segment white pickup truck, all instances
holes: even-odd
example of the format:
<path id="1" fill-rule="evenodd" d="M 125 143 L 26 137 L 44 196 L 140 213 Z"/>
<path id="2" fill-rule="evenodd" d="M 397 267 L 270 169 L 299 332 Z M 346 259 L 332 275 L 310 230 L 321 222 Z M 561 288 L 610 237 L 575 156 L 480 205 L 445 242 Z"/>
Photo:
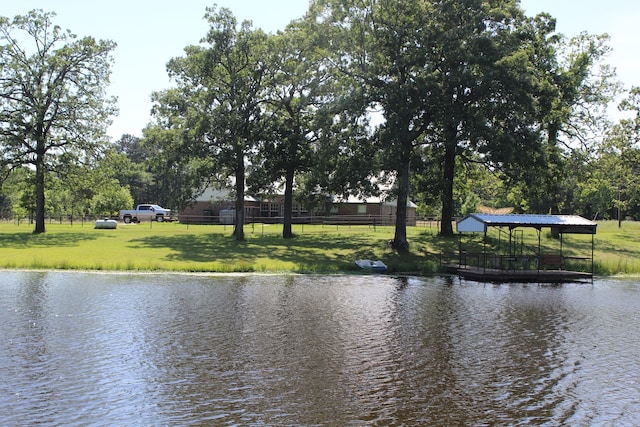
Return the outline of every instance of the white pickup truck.
<path id="1" fill-rule="evenodd" d="M 119 219 L 125 223 L 148 221 L 152 221 L 154 220 L 158 222 L 169 221 L 173 220 L 170 209 L 166 209 L 154 204 L 139 204 L 135 210 L 120 210 L 119 215 Z"/>

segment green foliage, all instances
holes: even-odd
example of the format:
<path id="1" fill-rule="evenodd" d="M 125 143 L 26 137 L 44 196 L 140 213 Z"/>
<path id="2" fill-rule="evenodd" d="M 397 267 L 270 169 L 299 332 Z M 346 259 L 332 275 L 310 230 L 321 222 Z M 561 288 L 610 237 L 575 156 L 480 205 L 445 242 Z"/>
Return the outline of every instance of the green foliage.
<path id="1" fill-rule="evenodd" d="M 179 211 L 192 202 L 199 191 L 206 185 L 215 180 L 213 164 L 213 159 L 196 153 L 192 150 L 199 148 L 183 139 L 183 131 L 179 128 L 165 128 L 155 124 L 144 129 L 143 146 L 153 147 L 157 152 L 140 166 L 145 172 L 151 181 L 147 190 L 140 192 L 139 189 L 132 191 L 136 204 L 153 201 Z"/>
<path id="2" fill-rule="evenodd" d="M 155 175 L 151 169 L 150 164 L 152 160 L 157 154 L 145 148 L 143 139 L 133 137 L 129 135 L 123 135 L 120 140 L 116 141 L 115 146 L 105 151 L 97 164 L 96 173 L 102 176 L 101 182 L 109 182 L 115 178 L 122 187 L 128 187 L 135 204 L 147 203 L 152 200 L 167 206 L 166 201 L 157 196 L 164 194 L 164 189 L 158 187 L 157 183 L 154 179 Z M 162 172 L 157 172 L 160 177 Z"/>
<path id="3" fill-rule="evenodd" d="M 24 190 L 20 194 L 19 204 L 15 205 L 14 212 L 19 216 L 30 214 L 28 215 L 32 216 L 36 210 L 35 199 L 36 201 L 35 193 L 35 189 L 33 186 L 29 186 Z"/>
<path id="4" fill-rule="evenodd" d="M 113 216 L 117 215 L 118 211 L 122 209 L 132 209 L 134 205 L 134 201 L 127 187 L 121 187 L 117 181 L 112 181 L 110 185 L 103 186 L 99 192 L 93 196 L 91 203 L 91 207 L 93 215 L 106 216 Z"/>
<path id="5" fill-rule="evenodd" d="M 526 193 L 534 210 L 540 212 L 565 212 L 574 209 L 572 201 L 576 187 L 576 171 L 581 171 L 581 167 L 587 167 L 579 157 L 589 157 L 601 143 L 608 130 L 607 109 L 609 104 L 620 91 L 620 84 L 615 80 L 615 71 L 603 62 L 610 50 L 607 44 L 609 39 L 607 35 L 590 35 L 582 33 L 569 40 L 556 35 L 543 51 L 546 58 L 541 69 L 540 84 L 543 89 L 543 99 L 546 107 L 540 110 L 540 128 L 547 140 L 539 162 L 527 172 L 531 184 Z M 587 174 L 580 179 L 589 179 Z"/>

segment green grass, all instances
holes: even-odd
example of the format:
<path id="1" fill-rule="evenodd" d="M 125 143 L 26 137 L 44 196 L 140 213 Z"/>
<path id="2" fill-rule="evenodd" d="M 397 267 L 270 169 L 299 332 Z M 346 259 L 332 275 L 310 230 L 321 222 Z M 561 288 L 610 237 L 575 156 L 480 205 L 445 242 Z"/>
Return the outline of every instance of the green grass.
<path id="1" fill-rule="evenodd" d="M 599 222 L 598 229 L 595 239 L 595 246 L 596 248 L 594 257 L 595 273 L 602 275 L 640 275 L 640 222 L 623 222 L 619 229 L 616 221 L 606 221 L 604 222 Z"/>
<path id="2" fill-rule="evenodd" d="M 407 272 L 419 274 L 433 274 L 439 270 L 441 262 L 456 259 L 459 246 L 459 237 L 445 238 L 438 236 L 436 227 L 408 227 L 408 236 L 411 246 L 410 255 L 400 256 L 387 246 L 387 241 L 393 238 L 394 227 L 298 225 L 294 226 L 295 239 L 281 239 L 282 225 L 249 225 L 245 227 L 246 238 L 245 242 L 236 242 L 231 236 L 232 226 L 209 225 L 201 226 L 173 223 L 119 224 L 116 230 L 95 230 L 92 224 L 47 224 L 47 232 L 43 234 L 32 234 L 33 225 L 2 222 L 0 226 L 0 268 L 17 269 L 51 269 L 74 270 L 213 272 L 316 273 L 360 272 L 353 260 L 360 259 L 381 259 L 388 265 L 391 272 Z M 619 230 L 615 221 L 599 223 L 596 245 L 594 269 L 597 275 L 635 275 L 640 274 L 640 223 L 624 222 Z M 566 255 L 576 256 L 591 255 L 591 237 L 566 235 L 564 239 L 563 250 Z M 553 251 L 559 247 L 559 242 L 543 231 L 542 244 L 545 250 Z M 537 246 L 537 236 L 532 229 L 524 234 L 525 245 Z M 480 241 L 465 237 L 462 243 L 479 248 L 483 247 Z M 491 235 L 494 245 L 504 244 L 504 236 Z"/>

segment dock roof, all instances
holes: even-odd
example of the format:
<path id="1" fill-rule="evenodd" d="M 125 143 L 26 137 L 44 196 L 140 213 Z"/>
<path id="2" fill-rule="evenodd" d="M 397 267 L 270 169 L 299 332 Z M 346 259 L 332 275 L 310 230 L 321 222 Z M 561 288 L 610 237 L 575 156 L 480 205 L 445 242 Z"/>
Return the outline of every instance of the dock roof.
<path id="1" fill-rule="evenodd" d="M 561 233 L 586 234 L 596 234 L 597 223 L 576 215 L 550 215 L 528 214 L 488 214 L 474 213 L 466 216 L 457 222 L 457 230 L 462 233 L 467 232 L 486 232 L 488 227 L 508 227 L 511 229 L 521 227 L 538 228 L 555 228 Z"/>

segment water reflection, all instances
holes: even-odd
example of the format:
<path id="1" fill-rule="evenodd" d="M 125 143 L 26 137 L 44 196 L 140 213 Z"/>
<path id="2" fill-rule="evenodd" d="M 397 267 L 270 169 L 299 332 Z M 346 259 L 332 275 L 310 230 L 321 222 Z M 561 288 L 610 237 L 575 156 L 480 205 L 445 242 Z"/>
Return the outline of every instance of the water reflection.
<path id="1" fill-rule="evenodd" d="M 488 285 L 448 278 L 397 278 L 373 276 L 259 276 L 231 277 L 0 272 L 0 319 L 2 323 L 0 357 L 0 425 L 30 424 L 99 425 L 129 424 L 150 425 L 509 425 L 521 424 L 634 425 L 640 422 L 637 354 L 640 349 L 639 288 L 636 282 L 602 281 L 587 285 Z"/>

